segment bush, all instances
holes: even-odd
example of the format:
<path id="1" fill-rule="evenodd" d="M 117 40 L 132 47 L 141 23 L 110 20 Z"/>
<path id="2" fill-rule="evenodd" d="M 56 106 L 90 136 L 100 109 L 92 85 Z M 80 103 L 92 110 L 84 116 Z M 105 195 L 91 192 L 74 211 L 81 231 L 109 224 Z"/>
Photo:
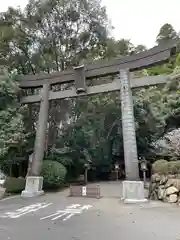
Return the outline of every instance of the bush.
<path id="1" fill-rule="evenodd" d="M 171 174 L 175 175 L 180 173 L 180 161 L 171 161 L 169 162 L 168 163 L 168 173 Z"/>
<path id="2" fill-rule="evenodd" d="M 6 188 L 6 193 L 20 193 L 25 189 L 25 185 L 26 181 L 24 178 L 20 177 L 21 178 L 7 177 L 3 187 Z"/>
<path id="3" fill-rule="evenodd" d="M 170 161 L 170 162 L 163 160 L 159 160 L 157 161 L 152 165 L 153 173 L 156 173 L 166 175 L 171 174 L 173 175 L 180 174 L 180 161 Z"/>
<path id="4" fill-rule="evenodd" d="M 164 174 L 164 175 L 168 174 L 168 162 L 165 160 L 159 160 L 155 162 L 152 166 L 153 173 Z"/>
<path id="5" fill-rule="evenodd" d="M 61 163 L 54 161 L 49 160 L 45 160 L 43 163 L 41 175 L 44 177 L 44 181 L 43 186 L 45 189 L 53 189 L 58 188 L 62 186 L 65 180 L 66 173 L 67 173 L 66 169 Z"/>

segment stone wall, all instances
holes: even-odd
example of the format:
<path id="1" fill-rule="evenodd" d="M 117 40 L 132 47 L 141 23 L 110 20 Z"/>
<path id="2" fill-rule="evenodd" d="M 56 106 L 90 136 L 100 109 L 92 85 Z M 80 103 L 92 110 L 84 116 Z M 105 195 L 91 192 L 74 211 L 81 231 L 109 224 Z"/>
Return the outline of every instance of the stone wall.
<path id="1" fill-rule="evenodd" d="M 180 204 L 180 176 L 170 175 L 163 175 L 155 174 L 151 176 L 151 181 L 149 189 L 149 198 L 153 200 L 160 200 L 164 202 L 175 203 L 176 203 Z"/>

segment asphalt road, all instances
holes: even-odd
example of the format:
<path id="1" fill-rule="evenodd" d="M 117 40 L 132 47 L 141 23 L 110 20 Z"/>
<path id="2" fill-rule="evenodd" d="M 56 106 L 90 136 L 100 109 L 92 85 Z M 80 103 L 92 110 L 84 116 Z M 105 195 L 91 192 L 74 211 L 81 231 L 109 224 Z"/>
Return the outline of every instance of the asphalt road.
<path id="1" fill-rule="evenodd" d="M 95 199 L 69 198 L 66 192 L 45 195 L 41 197 L 32 199 L 22 199 L 18 197 L 0 202 L 0 239 L 3 240 L 9 239 L 14 240 L 49 240 L 53 239 L 74 240 L 95 240 L 99 239 L 108 240 L 115 240 L 120 239 L 129 240 L 134 239 L 145 240 L 169 240 L 180 239 L 180 208 L 174 205 L 164 204 L 157 202 L 151 202 L 140 205 L 125 205 L 117 198 L 106 197 L 99 200 Z"/>

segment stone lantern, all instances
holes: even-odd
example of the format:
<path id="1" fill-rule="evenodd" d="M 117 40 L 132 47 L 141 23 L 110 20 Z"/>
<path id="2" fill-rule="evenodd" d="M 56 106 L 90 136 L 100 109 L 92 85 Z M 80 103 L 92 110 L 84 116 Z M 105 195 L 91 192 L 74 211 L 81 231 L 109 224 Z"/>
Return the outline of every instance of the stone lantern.
<path id="1" fill-rule="evenodd" d="M 140 168 L 143 173 L 143 175 L 144 187 L 146 187 L 146 173 L 148 169 L 147 166 L 147 160 L 144 158 L 140 158 Z"/>
<path id="2" fill-rule="evenodd" d="M 85 170 L 84 175 L 85 185 L 87 185 L 88 181 L 88 171 L 91 167 L 91 162 L 92 164 L 91 160 L 88 160 L 88 162 L 84 164 L 84 168 Z"/>
<path id="3" fill-rule="evenodd" d="M 116 179 L 118 182 L 119 175 L 118 177 L 119 173 L 119 164 L 116 163 L 115 165 Z"/>

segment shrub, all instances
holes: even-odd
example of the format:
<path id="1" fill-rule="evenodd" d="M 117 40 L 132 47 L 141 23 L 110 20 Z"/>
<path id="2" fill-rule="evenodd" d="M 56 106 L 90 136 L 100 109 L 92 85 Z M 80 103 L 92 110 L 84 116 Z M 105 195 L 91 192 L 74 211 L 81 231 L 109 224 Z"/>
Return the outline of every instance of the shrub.
<path id="1" fill-rule="evenodd" d="M 168 173 L 171 174 L 175 175 L 180 173 L 180 161 L 171 161 L 169 162 L 168 163 Z"/>
<path id="2" fill-rule="evenodd" d="M 53 189 L 58 188 L 62 186 L 65 180 L 66 173 L 67 173 L 66 169 L 61 163 L 54 161 L 48 160 L 46 160 L 43 162 L 41 174 L 44 178 L 44 182 L 43 187 L 46 189 Z"/>
<path id="3" fill-rule="evenodd" d="M 163 160 L 159 160 L 157 161 L 152 165 L 153 173 L 156 173 L 166 175 L 170 174 L 175 175 L 180 174 L 180 161 L 170 161 L 170 162 Z"/>
<path id="4" fill-rule="evenodd" d="M 159 160 L 155 162 L 152 166 L 153 173 L 164 174 L 166 174 L 164 175 L 168 174 L 168 162 L 165 160 Z"/>
<path id="5" fill-rule="evenodd" d="M 25 185 L 26 181 L 25 179 L 21 177 L 22 178 L 7 177 L 3 187 L 6 188 L 6 193 L 20 193 L 25 189 Z"/>

